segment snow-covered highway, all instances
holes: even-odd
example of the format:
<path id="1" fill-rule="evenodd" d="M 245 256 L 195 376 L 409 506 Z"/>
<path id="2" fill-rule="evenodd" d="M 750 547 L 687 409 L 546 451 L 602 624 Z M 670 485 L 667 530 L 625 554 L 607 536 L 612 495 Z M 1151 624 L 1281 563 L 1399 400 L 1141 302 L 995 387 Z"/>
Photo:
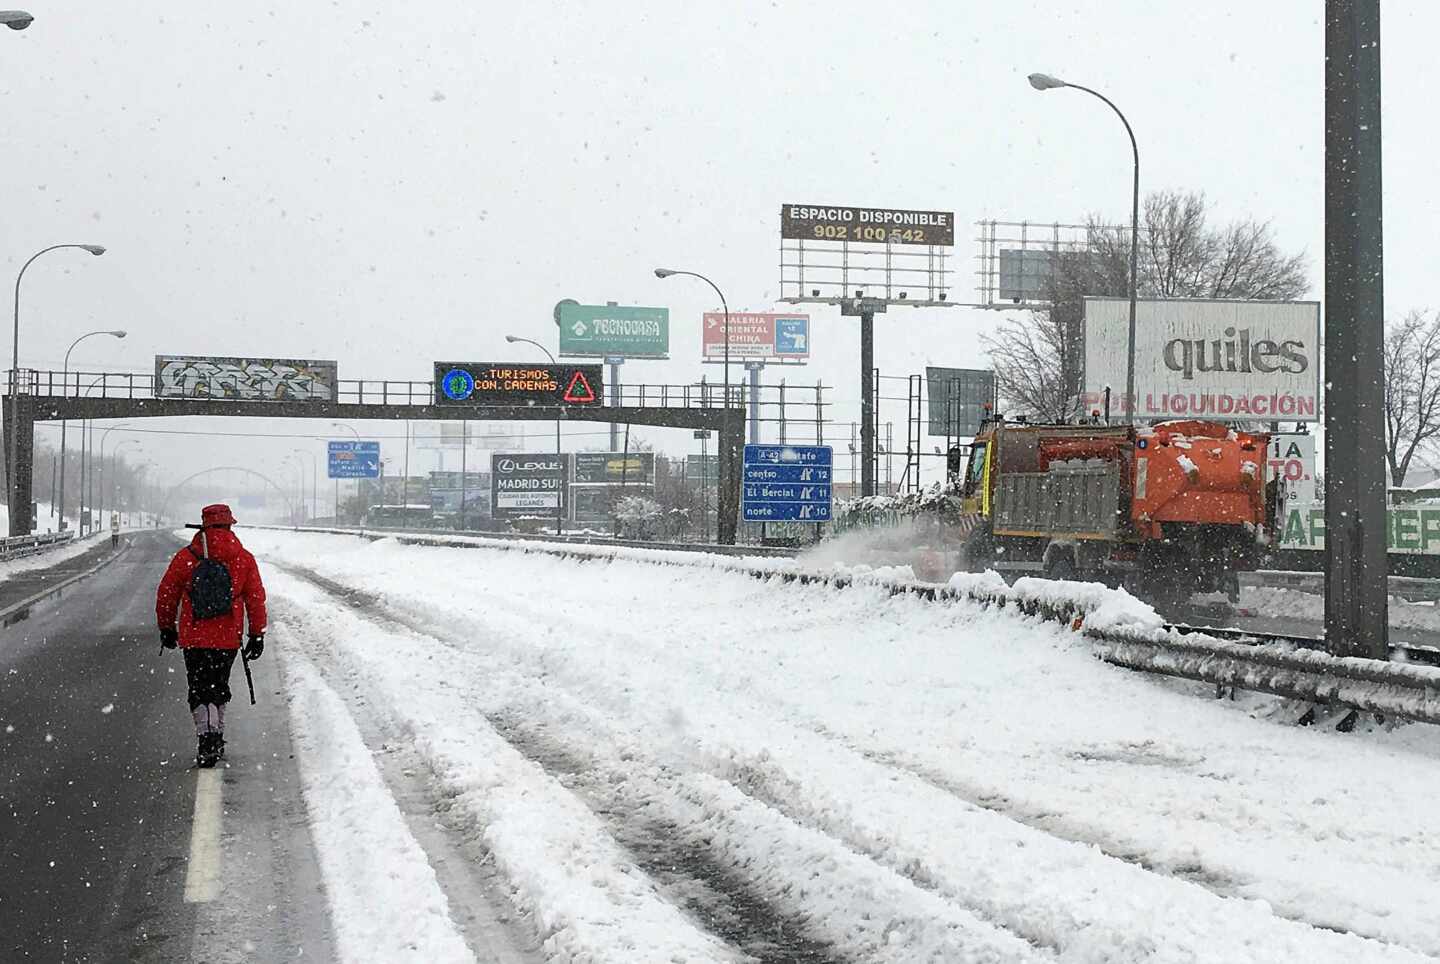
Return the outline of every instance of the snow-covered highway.
<path id="1" fill-rule="evenodd" d="M 1440 836 L 1429 829 L 1440 790 L 1440 741 L 1423 725 L 1341 735 L 1324 726 L 1299 730 L 1278 699 L 1212 700 L 1203 687 L 1124 672 L 1100 663 L 1066 630 L 962 602 L 935 604 L 861 585 L 846 590 L 763 582 L 736 572 L 617 559 L 586 562 L 493 549 L 420 548 L 327 535 L 248 531 L 244 538 L 262 559 L 273 604 L 273 650 L 284 663 L 305 791 L 342 957 L 387 960 L 385 916 L 411 923 L 416 960 L 465 960 L 491 932 L 533 960 L 1152 961 L 1428 960 L 1440 955 Z M 438 845 L 486 864 L 485 878 L 462 885 L 434 857 Z M 439 826 L 439 843 L 411 830 L 418 818 Z"/>

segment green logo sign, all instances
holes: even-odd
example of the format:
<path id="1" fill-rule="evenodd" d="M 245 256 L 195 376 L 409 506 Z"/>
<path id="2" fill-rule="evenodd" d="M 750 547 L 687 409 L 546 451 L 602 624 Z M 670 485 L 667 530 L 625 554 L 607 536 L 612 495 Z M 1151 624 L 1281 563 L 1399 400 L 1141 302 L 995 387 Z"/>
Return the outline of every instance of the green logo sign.
<path id="1" fill-rule="evenodd" d="M 610 305 L 585 305 L 563 301 L 557 307 L 556 316 L 559 326 L 559 348 L 561 356 L 622 356 L 628 358 L 669 358 L 669 308 Z"/>

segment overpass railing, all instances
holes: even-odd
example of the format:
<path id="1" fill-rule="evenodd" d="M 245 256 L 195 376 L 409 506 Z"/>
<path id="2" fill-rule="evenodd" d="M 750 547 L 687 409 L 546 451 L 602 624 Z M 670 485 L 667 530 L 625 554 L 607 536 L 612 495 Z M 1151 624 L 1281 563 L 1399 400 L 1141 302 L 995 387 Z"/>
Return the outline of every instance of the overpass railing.
<path id="1" fill-rule="evenodd" d="M 154 373 L 19 370 L 19 393 L 40 397 L 73 398 L 152 399 L 158 397 Z M 788 384 L 784 381 L 760 386 L 755 398 L 760 422 L 783 424 L 793 429 L 794 441 L 808 440 L 813 430 L 818 431 L 828 419 L 827 386 L 821 384 Z M 617 399 L 606 385 L 606 405 L 644 408 L 721 408 L 726 406 L 725 385 L 702 380 L 694 383 L 620 384 Z M 341 379 L 336 381 L 334 398 L 315 399 L 345 404 L 424 406 L 435 404 L 435 389 L 432 381 Z M 729 407 L 749 408 L 752 388 L 742 380 L 729 385 Z M 303 388 L 276 380 L 273 401 L 306 401 Z M 219 400 L 244 400 L 245 396 L 211 396 Z M 257 405 L 272 399 L 256 399 Z"/>

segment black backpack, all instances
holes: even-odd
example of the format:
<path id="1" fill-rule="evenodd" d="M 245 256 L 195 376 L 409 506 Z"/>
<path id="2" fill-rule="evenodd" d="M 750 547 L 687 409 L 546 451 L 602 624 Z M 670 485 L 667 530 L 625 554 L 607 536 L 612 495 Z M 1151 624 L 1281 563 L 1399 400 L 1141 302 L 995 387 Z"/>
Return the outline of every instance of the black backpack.
<path id="1" fill-rule="evenodd" d="M 230 615 L 233 605 L 233 584 L 229 569 L 222 561 L 210 558 L 208 554 L 208 543 L 202 528 L 202 543 L 204 554 L 196 553 L 193 546 L 189 547 L 191 552 L 196 555 L 197 563 L 193 571 L 188 592 L 192 618 L 198 621 Z"/>

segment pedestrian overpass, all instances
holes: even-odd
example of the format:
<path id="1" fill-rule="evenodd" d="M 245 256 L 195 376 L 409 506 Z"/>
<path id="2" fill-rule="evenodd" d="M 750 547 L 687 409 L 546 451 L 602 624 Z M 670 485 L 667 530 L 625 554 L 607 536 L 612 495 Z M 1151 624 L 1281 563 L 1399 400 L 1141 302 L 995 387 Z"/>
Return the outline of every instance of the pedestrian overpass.
<path id="1" fill-rule="evenodd" d="M 737 395 L 727 407 L 712 385 L 625 385 L 618 405 L 468 404 L 451 401 L 436 405 L 436 386 L 432 381 L 336 380 L 332 400 L 289 398 L 271 400 L 201 397 L 159 397 L 155 375 L 124 372 L 62 372 L 21 369 L 2 401 L 7 462 L 14 447 L 14 466 L 8 477 L 10 534 L 28 534 L 33 527 L 34 426 L 36 422 L 88 419 L 131 419 L 185 416 L 220 416 L 338 420 L 421 420 L 597 422 L 714 431 L 718 433 L 717 541 L 726 545 L 735 543 L 739 512 L 741 454 L 747 414 Z"/>

